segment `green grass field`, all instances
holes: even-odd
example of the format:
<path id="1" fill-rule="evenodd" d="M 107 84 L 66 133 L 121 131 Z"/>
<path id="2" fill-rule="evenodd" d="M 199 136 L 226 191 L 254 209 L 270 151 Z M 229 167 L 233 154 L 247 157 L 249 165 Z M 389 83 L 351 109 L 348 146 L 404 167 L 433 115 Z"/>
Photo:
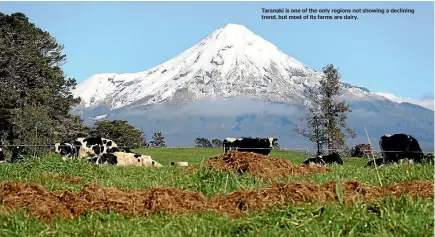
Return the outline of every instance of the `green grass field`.
<path id="1" fill-rule="evenodd" d="M 338 203 L 325 205 L 314 204 L 290 205 L 284 208 L 272 208 L 266 212 L 254 212 L 242 217 L 234 217 L 205 212 L 175 215 L 171 214 L 153 214 L 141 217 L 132 217 L 114 213 L 102 213 L 92 212 L 86 213 L 72 220 L 56 220 L 49 223 L 45 223 L 28 214 L 25 210 L 8 210 L 2 207 L 0 211 L 0 236 L 316 236 L 434 236 L 434 208 L 433 199 L 420 199 L 403 196 L 399 198 L 387 198 L 371 203 L 362 203 L 343 206 Z M 79 191 L 86 183 L 95 183 L 102 186 L 126 189 L 145 189 L 158 185 L 178 188 L 202 193 L 208 197 L 218 194 L 227 193 L 242 189 L 256 189 L 270 186 L 272 182 L 252 177 L 248 174 L 242 175 L 205 169 L 191 173 L 185 173 L 183 167 L 169 167 L 170 161 L 188 161 L 190 166 L 197 165 L 209 158 L 221 154 L 221 149 L 167 148 L 136 150 L 151 157 L 166 167 L 158 169 L 135 167 L 98 166 L 77 161 L 64 162 L 57 157 L 30 160 L 19 164 L 0 164 L 0 181 L 19 181 L 43 185 L 47 189 L 52 191 L 61 190 Z M 304 181 L 312 181 L 319 183 L 338 179 L 357 180 L 363 183 L 380 185 L 374 168 L 363 168 L 368 159 L 345 158 L 345 166 L 331 166 L 332 173 L 319 173 L 306 177 L 294 177 L 276 180 L 281 182 Z M 434 165 L 396 165 L 378 169 L 383 186 L 403 181 L 420 180 L 434 180 Z M 273 151 L 269 156 L 283 158 L 299 164 L 307 157 L 297 152 Z M 55 179 L 48 174 L 67 174 L 83 178 L 83 182 L 78 184 Z"/>

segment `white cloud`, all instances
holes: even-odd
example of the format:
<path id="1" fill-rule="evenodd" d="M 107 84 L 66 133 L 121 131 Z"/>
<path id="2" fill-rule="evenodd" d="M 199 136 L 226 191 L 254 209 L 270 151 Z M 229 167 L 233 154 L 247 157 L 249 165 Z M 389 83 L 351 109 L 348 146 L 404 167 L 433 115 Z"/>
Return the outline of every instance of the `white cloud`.
<path id="1" fill-rule="evenodd" d="M 434 100 L 433 96 L 431 99 L 429 96 L 424 96 L 423 99 L 402 98 L 390 93 L 380 92 L 376 92 L 375 94 L 382 96 L 394 102 L 400 103 L 405 102 L 416 104 L 431 110 L 434 111 Z"/>

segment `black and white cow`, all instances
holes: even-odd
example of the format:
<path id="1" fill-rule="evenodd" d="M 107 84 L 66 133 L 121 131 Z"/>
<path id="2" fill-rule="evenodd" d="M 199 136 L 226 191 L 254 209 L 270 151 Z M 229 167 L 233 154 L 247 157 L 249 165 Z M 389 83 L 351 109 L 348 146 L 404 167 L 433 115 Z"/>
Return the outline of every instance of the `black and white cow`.
<path id="1" fill-rule="evenodd" d="M 425 157 L 423 152 L 420 147 L 418 141 L 413 137 L 409 135 L 405 134 L 395 134 L 391 135 L 387 134 L 381 137 L 379 141 L 379 146 L 385 163 L 397 163 L 401 159 L 407 158 L 414 161 L 416 163 L 421 163 Z"/>
<path id="2" fill-rule="evenodd" d="M 74 143 L 74 144 L 76 148 L 76 153 L 79 158 L 87 158 L 106 153 L 112 153 L 120 150 L 119 149 L 116 143 L 112 140 L 100 137 L 89 137 L 87 138 L 77 138 Z"/>
<path id="3" fill-rule="evenodd" d="M 65 161 L 68 157 L 70 159 L 78 157 L 76 155 L 76 148 L 74 144 L 64 142 L 62 143 L 55 143 L 55 153 L 60 154 Z"/>
<path id="4" fill-rule="evenodd" d="M 308 158 L 301 164 L 307 165 L 311 163 L 313 163 L 324 166 L 325 165 L 335 163 L 343 166 L 344 162 L 340 156 L 339 153 L 335 152 L 334 152 L 328 155 L 321 155 L 313 157 Z"/>
<path id="5" fill-rule="evenodd" d="M 235 150 L 243 152 L 252 152 L 264 155 L 269 155 L 269 153 L 273 150 L 275 142 L 279 139 L 273 137 L 261 138 L 257 138 L 244 137 L 240 138 L 225 138 L 223 141 L 224 153 L 228 152 L 230 150 Z"/>
<path id="6" fill-rule="evenodd" d="M 318 157 L 309 157 L 311 158 L 307 158 L 303 163 L 305 165 L 309 165 L 311 163 L 317 164 L 323 166 L 327 165 L 326 164 L 326 163 L 322 158 Z"/>
<path id="7" fill-rule="evenodd" d="M 2 148 L 0 146 L 0 163 L 2 163 L 6 162 L 4 152 Z"/>
<path id="8" fill-rule="evenodd" d="M 151 156 L 149 156 L 133 153 L 119 152 L 115 152 L 113 153 L 104 153 L 100 155 L 97 155 L 90 159 L 88 160 L 91 162 L 99 165 L 104 164 L 106 164 L 118 166 L 139 166 L 152 167 L 156 167 L 158 168 L 163 166 L 151 158 Z"/>

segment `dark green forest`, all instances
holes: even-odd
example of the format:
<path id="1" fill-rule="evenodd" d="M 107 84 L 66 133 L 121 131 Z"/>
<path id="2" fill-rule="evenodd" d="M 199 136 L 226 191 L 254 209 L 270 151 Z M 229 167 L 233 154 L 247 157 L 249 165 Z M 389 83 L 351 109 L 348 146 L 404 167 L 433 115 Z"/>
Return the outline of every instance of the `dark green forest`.
<path id="1" fill-rule="evenodd" d="M 144 133 L 126 122 L 121 120 L 109 121 L 98 121 L 91 127 L 85 126 L 79 115 L 72 114 L 71 109 L 80 103 L 80 98 L 73 98 L 71 91 L 77 84 L 76 79 L 67 77 L 61 67 L 67 62 L 67 55 L 63 52 L 64 46 L 53 37 L 50 33 L 39 28 L 29 20 L 27 16 L 22 13 L 15 13 L 8 15 L 0 12 L 0 146 L 25 145 L 22 153 L 29 153 L 41 155 L 47 153 L 50 149 L 49 145 L 58 142 L 70 142 L 79 137 L 88 136 L 102 136 L 114 140 L 119 146 L 134 148 L 149 146 Z M 156 133 L 154 137 L 158 140 L 150 142 L 154 146 L 161 146 L 163 139 L 161 133 Z"/>

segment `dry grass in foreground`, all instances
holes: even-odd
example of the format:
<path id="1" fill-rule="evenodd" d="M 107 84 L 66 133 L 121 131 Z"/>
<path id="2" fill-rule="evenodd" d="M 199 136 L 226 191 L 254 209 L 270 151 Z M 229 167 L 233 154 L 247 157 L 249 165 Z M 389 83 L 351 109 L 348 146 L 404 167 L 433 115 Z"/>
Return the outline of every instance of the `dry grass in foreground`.
<path id="1" fill-rule="evenodd" d="M 337 202 L 336 181 L 329 181 L 323 184 L 318 184 L 311 182 L 274 183 L 272 186 L 256 190 L 241 190 L 231 193 L 213 196 L 208 199 L 201 193 L 166 187 L 158 187 L 142 190 L 122 190 L 110 187 L 104 188 L 94 184 L 87 184 L 78 194 L 69 191 L 57 192 L 49 192 L 43 186 L 18 182 L 5 182 L 0 184 L 0 200 L 7 209 L 25 208 L 33 215 L 44 221 L 49 221 L 56 217 L 68 219 L 78 216 L 85 212 L 94 211 L 106 212 L 113 211 L 126 215 L 141 216 L 157 212 L 182 213 L 192 211 L 216 211 L 223 214 L 239 215 L 251 211 L 261 211 L 270 207 L 304 203 L 314 203 L 323 204 Z M 356 181 L 342 181 L 342 200 L 347 204 L 355 202 L 368 202 L 390 196 L 397 197 L 404 195 L 409 195 L 413 197 L 433 198 L 434 183 L 430 181 L 408 181 L 382 187 L 372 185 L 362 184 Z"/>
<path id="2" fill-rule="evenodd" d="M 303 166 L 288 161 L 288 160 L 280 158 L 274 158 L 254 153 L 232 151 L 222 155 L 208 159 L 207 162 L 204 166 L 215 170 L 233 172 L 241 174 L 248 173 L 255 177 L 266 179 L 284 178 L 296 176 L 306 176 L 321 172 L 332 172 L 332 170 L 326 167 L 315 166 Z"/>

